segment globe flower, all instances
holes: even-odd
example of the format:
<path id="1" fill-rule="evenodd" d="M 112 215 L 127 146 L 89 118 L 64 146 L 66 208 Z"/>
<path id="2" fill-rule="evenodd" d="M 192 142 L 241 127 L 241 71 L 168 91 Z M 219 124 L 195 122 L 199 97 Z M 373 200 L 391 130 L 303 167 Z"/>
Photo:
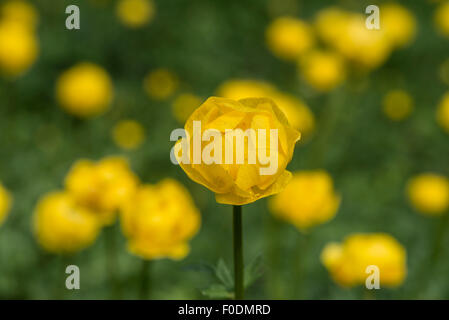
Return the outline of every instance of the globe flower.
<path id="1" fill-rule="evenodd" d="M 369 275 L 365 272 L 367 267 L 373 265 L 379 267 L 380 286 L 395 287 L 400 285 L 404 280 L 407 272 L 406 261 L 406 252 L 404 247 L 395 239 L 390 235 L 381 233 L 367 234 L 361 234 L 357 233 L 349 236 L 345 239 L 343 243 L 331 243 L 325 246 L 322 252 L 321 257 L 322 263 L 328 270 L 333 280 L 338 284 L 345 287 L 350 287 L 358 285 L 364 285 Z"/>
<path id="2" fill-rule="evenodd" d="M 116 157 L 108 157 L 96 162 L 85 160 L 78 160 L 72 167 L 65 179 L 65 185 L 67 190 L 77 202 L 93 211 L 101 223 L 105 224 L 109 224 L 113 222 L 117 212 L 132 198 L 138 187 L 138 179 L 130 169 L 127 161 L 122 158 Z"/>
<path id="3" fill-rule="evenodd" d="M 143 127 L 139 122 L 132 120 L 122 120 L 114 126 L 112 134 L 115 144 L 124 149 L 131 150 L 138 148 L 143 142 L 145 138 L 145 131 Z"/>
<path id="4" fill-rule="evenodd" d="M 406 91 L 402 90 L 391 90 L 383 97 L 382 106 L 382 110 L 385 115 L 390 119 L 394 121 L 399 121 L 403 120 L 408 117 L 413 110 L 413 100 L 411 96 Z"/>
<path id="5" fill-rule="evenodd" d="M 155 11 L 155 6 L 153 1 L 149 0 L 120 0 L 117 5 L 116 9 L 116 13 L 120 21 L 126 26 L 132 28 L 138 28 L 143 26 L 150 22 L 153 18 Z"/>
<path id="6" fill-rule="evenodd" d="M 443 97 L 438 107 L 436 115 L 437 121 L 442 128 L 448 133 L 449 133 L 449 93 L 448 91 Z"/>
<path id="7" fill-rule="evenodd" d="M 449 37 L 449 2 L 445 0 L 437 9 L 434 18 L 435 24 L 439 32 L 444 35 Z"/>
<path id="8" fill-rule="evenodd" d="M 38 53 L 38 42 L 33 32 L 27 27 L 14 21 L 5 20 L 0 22 L 0 71 L 10 76 L 18 76 L 27 70 L 35 61 Z"/>
<path id="9" fill-rule="evenodd" d="M 193 94 L 189 93 L 184 93 L 177 96 L 172 105 L 172 112 L 176 120 L 181 123 L 185 123 L 185 122 L 196 108 L 201 104 L 202 100 L 201 98 Z"/>
<path id="10" fill-rule="evenodd" d="M 291 182 L 287 185 L 283 191 L 273 197 L 269 202 L 271 210 L 275 216 L 293 224 L 299 229 L 303 231 L 316 225 L 324 223 L 328 221 L 334 217 L 340 205 L 340 196 L 334 190 L 332 179 L 330 175 L 324 171 L 319 170 L 317 171 L 302 171 L 294 173 Z"/>
<path id="11" fill-rule="evenodd" d="M 315 50 L 304 55 L 299 61 L 299 68 L 300 72 L 308 84 L 317 90 L 325 92 L 333 89 L 344 81 L 345 75 L 344 61 L 341 56 L 335 53 Z"/>
<path id="12" fill-rule="evenodd" d="M 0 18 L 4 20 L 13 21 L 22 25 L 27 26 L 33 29 L 36 27 L 38 20 L 38 15 L 35 8 L 28 2 L 20 0 L 9 0 L 4 3 L 0 8 Z"/>
<path id="13" fill-rule="evenodd" d="M 176 75 L 170 71 L 166 69 L 161 68 L 155 70 L 151 72 L 145 77 L 144 82 L 144 89 L 147 94 L 151 98 L 158 100 L 162 100 L 166 99 L 172 95 L 178 87 L 178 79 Z"/>
<path id="14" fill-rule="evenodd" d="M 333 46 L 337 43 L 344 32 L 346 32 L 345 27 L 346 29 L 347 22 L 351 14 L 336 7 L 327 7 L 319 11 L 316 16 L 314 22 L 314 28 L 318 36 L 326 43 Z"/>
<path id="15" fill-rule="evenodd" d="M 385 30 L 386 35 L 393 45 L 397 47 L 402 47 L 407 45 L 414 39 L 416 31 L 416 20 L 412 13 L 406 8 L 396 3 L 387 3 L 379 7 L 381 18 L 381 29 Z"/>
<path id="16" fill-rule="evenodd" d="M 449 181 L 446 177 L 431 173 L 425 173 L 413 177 L 409 182 L 407 188 L 407 192 L 410 202 L 415 209 L 423 214 L 434 215 L 440 215 L 445 213 L 449 208 Z"/>
<path id="17" fill-rule="evenodd" d="M 95 240 L 99 234 L 100 226 L 93 212 L 77 203 L 73 196 L 66 192 L 53 192 L 44 196 L 38 203 L 34 213 L 34 227 L 35 235 L 40 245 L 46 250 L 52 253 L 63 254 L 75 253 L 91 245 Z"/>
<path id="18" fill-rule="evenodd" d="M 315 127 L 315 119 L 314 115 L 307 105 L 303 101 L 296 97 L 279 91 L 278 89 L 270 84 L 261 81 L 242 79 L 235 79 L 227 81 L 220 85 L 217 91 L 217 95 L 223 97 L 235 100 L 256 97 L 265 97 L 273 99 L 277 105 L 286 116 L 290 125 L 301 133 L 303 137 L 309 136 L 313 131 Z"/>
<path id="19" fill-rule="evenodd" d="M 292 174 L 285 169 L 292 157 L 295 144 L 301 135 L 289 125 L 285 116 L 271 99 L 263 98 L 250 98 L 236 101 L 231 99 L 211 97 L 192 113 L 185 125 L 185 130 L 189 135 L 185 138 L 179 140 L 174 149 L 175 155 L 182 168 L 191 179 L 214 192 L 218 203 L 241 205 L 253 202 L 261 198 L 280 192 L 288 184 Z M 226 135 L 230 133 L 247 132 L 253 130 L 260 137 L 249 135 L 250 139 L 237 149 L 237 142 L 228 147 L 232 150 L 232 159 L 228 159 L 226 150 L 219 156 L 219 151 L 235 139 L 231 136 Z M 200 149 L 196 149 L 197 141 L 195 125 L 201 124 L 201 135 L 207 129 L 209 133 L 215 133 L 214 142 L 200 144 Z M 205 154 L 213 155 L 213 162 L 196 161 Z M 271 132 L 278 132 L 277 140 L 270 141 L 275 137 Z M 269 157 L 274 161 L 265 159 L 261 161 L 261 155 Z M 265 132 L 264 140 L 259 132 Z M 211 150 L 211 145 L 217 147 Z M 253 148 L 250 152 L 250 144 Z"/>
<path id="20" fill-rule="evenodd" d="M 273 53 L 273 54 L 282 59 L 289 60 L 295 60 L 302 54 L 311 48 L 312 48 L 315 42 L 312 29 L 305 21 L 291 17 L 281 17 L 276 19 L 267 27 L 265 35 L 266 35 L 266 42 L 268 47 Z"/>
<path id="21" fill-rule="evenodd" d="M 63 73 L 58 79 L 56 87 L 56 96 L 59 103 L 62 108 L 69 113 L 78 117 L 92 117 L 100 114 L 104 112 L 108 109 L 113 97 L 113 88 L 110 77 L 104 69 L 92 63 L 84 62 L 72 67 Z"/>
<path id="22" fill-rule="evenodd" d="M 151 260 L 149 259 L 169 258 L 178 260 L 183 258 L 189 253 L 189 246 L 188 241 L 198 232 L 200 225 L 200 215 L 187 189 L 174 179 L 166 179 L 155 185 L 145 185 L 139 188 L 131 200 L 127 204 L 121 214 L 121 223 L 123 231 L 128 240 L 128 249 L 134 254 L 144 259 Z"/>
<path id="23" fill-rule="evenodd" d="M 0 226 L 4 222 L 9 212 L 11 206 L 12 198 L 10 194 L 0 182 Z"/>

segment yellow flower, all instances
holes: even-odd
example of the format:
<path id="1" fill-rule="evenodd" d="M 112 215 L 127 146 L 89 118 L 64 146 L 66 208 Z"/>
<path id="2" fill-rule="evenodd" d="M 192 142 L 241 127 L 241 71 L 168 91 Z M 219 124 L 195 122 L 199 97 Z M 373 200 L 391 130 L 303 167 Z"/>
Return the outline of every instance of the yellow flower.
<path id="1" fill-rule="evenodd" d="M 8 191 L 4 187 L 0 182 L 0 225 L 4 222 L 9 212 L 10 208 L 11 207 L 12 197 Z"/>
<path id="2" fill-rule="evenodd" d="M 168 257 L 174 259 L 182 259 L 188 254 L 189 250 L 188 241 L 198 232 L 200 225 L 200 215 L 187 189 L 174 179 L 166 179 L 155 185 L 145 185 L 139 188 L 132 200 L 128 202 L 121 214 L 121 222 L 124 233 L 128 240 L 128 248 L 134 254 L 139 256 L 144 259 L 155 259 Z"/>
<path id="3" fill-rule="evenodd" d="M 344 81 L 345 75 L 344 62 L 341 56 L 336 53 L 316 50 L 308 53 L 302 58 L 299 61 L 299 65 L 300 71 L 304 78 L 311 86 L 320 91 L 329 91 L 333 89 Z"/>
<path id="4" fill-rule="evenodd" d="M 338 42 L 343 33 L 347 31 L 345 30 L 350 14 L 336 7 L 328 7 L 319 11 L 315 18 L 314 27 L 319 37 L 323 40 L 328 44 L 333 45 Z"/>
<path id="5" fill-rule="evenodd" d="M 74 198 L 68 192 L 54 192 L 48 194 L 41 199 L 37 205 L 34 215 L 34 226 L 35 234 L 40 245 L 46 250 L 53 253 L 73 253 L 81 250 L 89 246 L 94 242 L 98 235 L 100 227 L 93 213 L 88 209 L 77 204 Z"/>
<path id="6" fill-rule="evenodd" d="M 342 244 L 334 243 L 329 243 L 323 250 L 321 256 L 322 262 L 329 272 L 335 282 L 342 286 L 348 287 L 358 285 L 364 285 L 366 280 L 369 275 L 365 272 L 367 267 L 373 265 L 379 267 L 380 287 L 386 286 L 390 287 L 399 286 L 404 280 L 407 272 L 406 261 L 406 253 L 405 249 L 398 241 L 388 234 L 379 233 L 375 234 L 353 234 L 347 237 Z"/>
<path id="7" fill-rule="evenodd" d="M 29 3 L 25 1 L 19 0 L 9 0 L 2 5 L 0 9 L 0 15 L 1 19 L 13 21 L 29 27 L 32 29 L 37 25 L 38 19 L 38 15 L 35 8 Z"/>
<path id="8" fill-rule="evenodd" d="M 170 71 L 166 69 L 161 68 L 155 70 L 151 72 L 145 77 L 144 82 L 144 88 L 149 97 L 159 100 L 163 100 L 169 97 L 174 93 L 178 86 L 178 79 L 176 75 Z"/>
<path id="9" fill-rule="evenodd" d="M 138 179 L 130 169 L 127 161 L 119 157 L 108 157 L 96 162 L 85 160 L 80 160 L 75 163 L 68 174 L 65 180 L 66 189 L 70 192 L 79 203 L 95 212 L 101 222 L 105 224 L 112 223 L 116 216 L 117 211 L 121 209 L 131 198 L 138 188 Z"/>
<path id="10" fill-rule="evenodd" d="M 193 94 L 189 93 L 185 93 L 179 95 L 174 101 L 172 105 L 172 112 L 177 121 L 181 123 L 185 123 L 185 122 L 195 109 L 201 104 L 202 100 L 201 98 Z"/>
<path id="11" fill-rule="evenodd" d="M 36 59 L 38 52 L 38 43 L 36 38 L 32 31 L 32 30 L 21 24 L 13 21 L 6 20 L 0 23 L 0 70 L 11 76 L 18 76 L 29 68 Z"/>
<path id="12" fill-rule="evenodd" d="M 274 215 L 295 225 L 298 229 L 303 230 L 328 221 L 334 217 L 338 209 L 340 202 L 340 196 L 335 193 L 332 180 L 329 174 L 324 171 L 304 171 L 293 173 L 293 177 L 290 183 L 286 186 L 284 190 L 275 196 L 270 201 L 270 207 Z"/>
<path id="13" fill-rule="evenodd" d="M 113 89 L 110 77 L 104 69 L 92 63 L 84 62 L 76 65 L 63 73 L 58 79 L 56 89 L 56 95 L 61 107 L 71 114 L 80 117 L 90 117 L 101 114 L 107 110 L 113 97 Z"/>
<path id="14" fill-rule="evenodd" d="M 217 95 L 223 97 L 236 100 L 247 98 L 264 97 L 273 99 L 276 104 L 286 116 L 290 125 L 294 128 L 300 131 L 301 135 L 305 137 L 309 136 L 315 127 L 315 119 L 313 113 L 304 102 L 297 97 L 280 92 L 273 86 L 264 82 L 253 80 L 235 79 L 224 82 L 217 90 Z"/>
<path id="15" fill-rule="evenodd" d="M 437 29 L 444 35 L 449 37 L 449 1 L 445 1 L 447 2 L 442 3 L 437 9 L 435 13 L 434 19 Z"/>
<path id="16" fill-rule="evenodd" d="M 138 28 L 148 23 L 152 20 L 155 13 L 155 8 L 153 0 L 120 0 L 117 5 L 116 10 L 117 15 L 122 23 L 128 27 L 133 28 Z"/>
<path id="17" fill-rule="evenodd" d="M 437 121 L 442 128 L 448 133 L 449 133 L 449 92 L 443 96 L 443 97 L 439 105 L 436 116 L 437 117 Z"/>
<path id="18" fill-rule="evenodd" d="M 115 143 L 120 147 L 124 149 L 135 149 L 139 147 L 143 142 L 145 138 L 145 131 L 143 127 L 139 122 L 132 120 L 123 120 L 116 124 L 113 130 L 113 138 Z"/>
<path id="19" fill-rule="evenodd" d="M 267 45 L 272 52 L 281 59 L 290 60 L 295 60 L 302 54 L 311 48 L 312 48 L 315 42 L 312 28 L 304 21 L 291 17 L 281 17 L 274 20 L 266 29 L 266 41 Z"/>
<path id="20" fill-rule="evenodd" d="M 396 3 L 387 3 L 379 7 L 381 19 L 380 28 L 385 30 L 387 36 L 394 46 L 402 47 L 410 43 L 414 39 L 416 31 L 416 22 L 415 18 L 411 12 L 406 8 Z"/>
<path id="21" fill-rule="evenodd" d="M 407 92 L 403 90 L 391 90 L 384 96 L 382 105 L 382 109 L 385 115 L 390 119 L 394 121 L 399 121 L 403 120 L 408 117 L 413 110 L 413 100 L 411 96 Z"/>
<path id="22" fill-rule="evenodd" d="M 237 101 L 225 98 L 211 97 L 198 108 L 194 112 L 185 124 L 185 130 L 189 135 L 189 139 L 183 139 L 178 142 L 175 148 L 175 153 L 182 168 L 192 180 L 205 186 L 215 193 L 217 202 L 226 204 L 241 205 L 253 202 L 260 198 L 280 192 L 290 180 L 292 174 L 285 169 L 292 157 L 295 144 L 301 135 L 289 125 L 285 116 L 270 98 L 250 98 Z M 201 135 L 206 130 L 218 134 L 208 143 L 202 143 L 198 150 L 194 145 L 194 122 L 201 122 Z M 249 135 L 251 142 L 244 143 L 237 149 L 238 143 L 224 131 L 230 130 L 232 134 L 238 132 L 238 128 L 242 134 L 252 130 L 259 138 Z M 219 150 L 227 147 L 232 150 L 232 160 L 227 159 L 225 150 L 220 157 L 218 151 L 214 151 L 216 144 Z M 197 157 L 201 158 L 203 154 L 209 155 L 214 158 L 210 165 L 203 161 L 198 164 Z M 275 159 L 277 156 L 277 161 L 260 161 L 260 154 Z M 278 133 L 278 139 L 271 143 L 271 129 Z M 189 149 L 184 152 L 180 149 L 187 144 Z M 264 132 L 266 140 L 260 137 L 259 131 Z M 187 158 L 191 159 L 190 163 L 184 163 L 182 159 Z M 250 154 L 249 145 L 255 146 Z M 277 149 L 273 143 L 278 144 Z"/>
<path id="23" fill-rule="evenodd" d="M 410 201 L 414 208 L 422 213 L 432 215 L 440 215 L 445 213 L 449 208 L 449 181 L 446 177 L 431 173 L 424 173 L 412 178 L 408 184 L 407 189 L 407 193 Z"/>

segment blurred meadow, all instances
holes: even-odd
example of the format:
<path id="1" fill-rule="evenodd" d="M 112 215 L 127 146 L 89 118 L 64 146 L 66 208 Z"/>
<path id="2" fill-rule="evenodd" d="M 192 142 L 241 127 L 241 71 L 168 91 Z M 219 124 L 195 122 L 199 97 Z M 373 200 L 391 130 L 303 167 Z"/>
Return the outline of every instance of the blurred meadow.
<path id="1" fill-rule="evenodd" d="M 224 96 L 234 99 L 265 96 L 273 99 L 302 136 L 287 167 L 298 179 L 283 195 L 260 199 L 243 207 L 244 260 L 253 283 L 246 289 L 246 299 L 449 299 L 449 95 L 449 40 L 449 2 L 441 1 L 388 1 L 330 0 L 303 1 L 299 0 L 67 0 L 0 1 L 0 262 L 0 299 L 194 299 L 227 298 L 232 267 L 232 206 L 216 203 L 213 193 L 188 178 L 181 168 L 170 162 L 171 130 L 183 127 L 190 113 L 210 96 Z M 141 243 L 126 223 L 143 228 L 142 232 L 187 234 L 169 251 Z M 169 222 L 158 225 L 145 218 L 146 210 L 159 198 L 179 203 Z M 111 159 L 111 174 L 119 176 L 112 186 L 92 179 L 94 162 L 77 162 L 83 159 L 98 161 Z M 123 208 L 118 200 L 140 184 L 161 185 L 159 189 L 140 190 L 143 201 Z M 380 290 L 365 290 L 364 269 L 367 264 L 380 264 Z M 66 265 L 80 266 L 81 290 L 65 290 Z M 373 3 L 380 7 L 380 31 L 365 28 L 365 8 Z M 68 30 L 65 26 L 67 5 L 80 6 L 80 30 Z M 345 238 L 358 233 L 378 235 L 380 239 L 360 240 L 345 252 Z M 49 192 L 65 190 L 59 204 L 41 202 Z M 176 190 L 178 184 L 164 178 L 174 179 L 187 188 L 167 196 L 160 181 L 170 181 L 165 189 Z M 58 210 L 76 211 L 81 216 L 65 221 Z M 89 220 L 100 211 L 105 214 L 101 222 Z M 363 264 L 363 281 L 358 273 L 350 268 Z M 99 201 L 100 193 L 108 188 L 112 192 Z M 83 198 L 84 187 L 94 192 Z M 392 277 L 383 286 L 383 275 Z"/>

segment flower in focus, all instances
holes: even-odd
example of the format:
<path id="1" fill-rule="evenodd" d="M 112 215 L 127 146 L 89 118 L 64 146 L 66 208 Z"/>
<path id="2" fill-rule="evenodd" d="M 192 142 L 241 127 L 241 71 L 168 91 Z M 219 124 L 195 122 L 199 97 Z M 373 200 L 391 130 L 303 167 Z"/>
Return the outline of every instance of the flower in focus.
<path id="1" fill-rule="evenodd" d="M 28 69 L 36 59 L 38 52 L 38 43 L 33 31 L 27 27 L 17 22 L 8 20 L 0 21 L 0 71 L 11 76 L 18 76 Z"/>
<path id="2" fill-rule="evenodd" d="M 145 131 L 143 127 L 139 122 L 132 120 L 122 120 L 116 124 L 114 128 L 112 133 L 114 142 L 121 148 L 130 150 L 138 148 L 143 142 L 145 138 Z"/>
<path id="3" fill-rule="evenodd" d="M 145 77 L 144 82 L 144 88 L 149 97 L 159 100 L 163 100 L 169 97 L 174 93 L 178 86 L 178 79 L 176 75 L 170 71 L 166 69 L 161 68 L 155 70 L 151 72 Z"/>
<path id="4" fill-rule="evenodd" d="M 446 1 L 440 5 L 437 9 L 435 13 L 434 19 L 437 29 L 444 35 L 449 37 L 449 1 Z"/>
<path id="5" fill-rule="evenodd" d="M 25 1 L 19 0 L 9 0 L 4 3 L 0 8 L 0 18 L 4 20 L 13 21 L 22 25 L 27 26 L 33 29 L 36 27 L 38 20 L 38 15 L 35 8 L 29 3 Z"/>
<path id="6" fill-rule="evenodd" d="M 38 203 L 34 213 L 34 228 L 36 237 L 40 245 L 46 250 L 53 253 L 60 253 L 64 254 L 77 252 L 91 245 L 95 240 L 99 234 L 100 226 L 94 214 L 88 209 L 79 205 L 76 201 L 73 196 L 66 192 L 53 192 L 44 196 Z"/>
<path id="7" fill-rule="evenodd" d="M 446 93 L 443 97 L 438 107 L 436 117 L 437 117 L 437 121 L 442 128 L 448 133 L 449 133 L 449 93 Z"/>
<path id="8" fill-rule="evenodd" d="M 176 120 L 181 123 L 185 123 L 185 122 L 195 109 L 201 104 L 202 100 L 201 98 L 193 94 L 189 93 L 185 93 L 179 95 L 174 101 L 172 105 L 172 112 Z"/>
<path id="9" fill-rule="evenodd" d="M 413 177 L 409 182 L 407 188 L 407 192 L 409 200 L 415 209 L 422 213 L 432 215 L 440 215 L 445 213 L 449 208 L 449 180 L 443 176 L 431 173 L 426 173 Z"/>
<path id="10" fill-rule="evenodd" d="M 270 50 L 279 58 L 287 60 L 295 60 L 302 54 L 313 47 L 315 41 L 312 29 L 306 22 L 292 17 L 281 17 L 274 20 L 266 29 L 266 43 Z"/>
<path id="11" fill-rule="evenodd" d="M 0 225 L 4 222 L 9 212 L 11 205 L 12 200 L 12 196 L 10 194 L 0 182 Z"/>
<path id="12" fill-rule="evenodd" d="M 109 224 L 113 222 L 116 216 L 117 211 L 121 209 L 131 198 L 138 188 L 138 179 L 131 170 L 126 160 L 119 157 L 108 157 L 96 162 L 85 160 L 78 160 L 72 167 L 65 180 L 65 184 L 67 191 L 71 194 L 77 202 L 93 211 L 103 224 Z"/>
<path id="13" fill-rule="evenodd" d="M 359 233 L 348 236 L 343 243 L 330 243 L 326 245 L 321 254 L 321 258 L 322 262 L 329 272 L 334 281 L 341 286 L 348 287 L 365 284 L 366 279 L 368 275 L 365 271 L 368 266 L 373 265 L 379 267 L 380 285 L 392 287 L 399 286 L 404 280 L 407 272 L 406 261 L 406 252 L 404 247 L 395 239 L 390 235 L 381 233 L 367 234 L 357 234 Z"/>
<path id="14" fill-rule="evenodd" d="M 290 183 L 286 186 L 284 190 L 270 199 L 270 208 L 274 215 L 295 225 L 298 229 L 303 230 L 328 221 L 334 217 L 340 205 L 340 196 L 335 193 L 331 176 L 327 172 L 319 170 L 320 171 L 303 171 L 294 173 Z"/>
<path id="15" fill-rule="evenodd" d="M 187 189 L 174 179 L 166 179 L 155 185 L 145 185 L 139 188 L 132 200 L 128 202 L 121 214 L 121 223 L 124 233 L 128 240 L 128 248 L 134 254 L 144 259 L 155 259 L 168 257 L 174 259 L 182 259 L 188 254 L 189 250 L 188 242 L 197 232 L 200 226 L 200 215 Z"/>
<path id="16" fill-rule="evenodd" d="M 57 81 L 56 90 L 56 97 L 61 107 L 70 114 L 80 117 L 90 117 L 98 115 L 106 111 L 111 103 L 113 96 L 113 88 L 110 77 L 104 69 L 92 63 L 84 62 L 72 67 L 61 75 Z"/>
<path id="17" fill-rule="evenodd" d="M 382 104 L 382 109 L 385 115 L 390 119 L 394 121 L 399 121 L 403 120 L 409 116 L 413 109 L 413 100 L 411 96 L 407 92 L 403 90 L 391 90 L 384 96 Z"/>
<path id="18" fill-rule="evenodd" d="M 314 88 L 320 91 L 330 91 L 343 82 L 345 75 L 344 62 L 341 56 L 332 52 L 314 50 L 304 55 L 299 61 L 299 68 L 302 75 L 307 82 Z"/>
<path id="19" fill-rule="evenodd" d="M 120 0 L 117 5 L 116 10 L 117 15 L 122 23 L 126 26 L 132 28 L 138 28 L 143 26 L 150 22 L 154 16 L 155 10 L 154 2 L 151 0 Z"/>
<path id="20" fill-rule="evenodd" d="M 402 47 L 410 43 L 414 38 L 416 31 L 416 20 L 412 13 L 406 8 L 396 3 L 386 3 L 388 4 L 381 5 L 379 9 L 381 14 L 381 28 L 385 30 L 387 36 L 394 46 Z"/>
<path id="21" fill-rule="evenodd" d="M 178 141 L 175 147 L 175 154 L 182 168 L 192 180 L 206 187 L 215 193 L 217 202 L 226 204 L 241 205 L 253 202 L 260 198 L 278 193 L 284 188 L 291 178 L 291 173 L 285 170 L 292 157 L 295 144 L 301 135 L 289 125 L 285 116 L 271 99 L 263 98 L 250 98 L 237 101 L 225 98 L 211 97 L 198 108 L 194 112 L 186 122 L 185 129 L 189 136 L 189 141 L 185 138 Z M 249 149 L 249 141 L 242 146 L 245 150 L 243 163 L 238 163 L 232 159 L 231 164 L 225 160 L 226 152 L 222 152 L 222 159 L 214 160 L 210 165 L 201 160 L 200 164 L 186 163 L 180 160 L 186 157 L 193 159 L 193 121 L 201 121 L 201 135 L 206 129 L 221 134 L 213 139 L 219 139 L 220 146 L 225 147 L 228 141 L 225 134 L 226 130 L 240 129 L 243 133 L 248 129 L 253 129 L 256 133 L 260 128 L 264 133 L 272 129 L 277 129 L 278 134 L 277 149 L 271 149 L 271 145 L 264 141 L 265 150 L 259 150 L 260 140 L 256 139 L 258 143 L 251 137 L 251 143 L 257 156 L 260 152 L 268 157 L 277 157 L 277 165 L 273 174 L 262 175 L 260 170 L 271 170 L 270 164 L 262 164 L 258 159 L 251 163 L 248 159 L 250 155 L 245 149 Z M 236 149 L 237 143 L 233 143 L 233 156 L 243 151 Z M 181 147 L 187 143 L 190 149 L 183 155 Z M 208 145 L 203 143 L 200 150 L 202 156 L 204 146 Z M 266 138 L 270 136 L 267 140 L 271 140 L 271 134 L 266 134 Z"/>
<path id="22" fill-rule="evenodd" d="M 314 115 L 307 105 L 303 101 L 296 97 L 279 91 L 273 86 L 264 82 L 253 80 L 234 79 L 224 82 L 217 90 L 217 95 L 223 97 L 235 100 L 238 100 L 246 98 L 263 97 L 271 98 L 286 116 L 290 125 L 294 128 L 300 131 L 301 135 L 305 137 L 309 136 L 315 128 L 315 120 Z"/>

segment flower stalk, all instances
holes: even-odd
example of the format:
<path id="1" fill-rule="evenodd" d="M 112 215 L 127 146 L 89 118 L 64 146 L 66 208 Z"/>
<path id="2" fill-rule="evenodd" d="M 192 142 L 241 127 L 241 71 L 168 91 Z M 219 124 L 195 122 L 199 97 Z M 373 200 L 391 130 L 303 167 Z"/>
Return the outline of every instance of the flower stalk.
<path id="1" fill-rule="evenodd" d="M 243 252 L 242 229 L 242 207 L 239 205 L 233 205 L 233 240 L 234 262 L 234 297 L 236 300 L 240 300 L 244 299 L 244 281 L 243 258 Z"/>

